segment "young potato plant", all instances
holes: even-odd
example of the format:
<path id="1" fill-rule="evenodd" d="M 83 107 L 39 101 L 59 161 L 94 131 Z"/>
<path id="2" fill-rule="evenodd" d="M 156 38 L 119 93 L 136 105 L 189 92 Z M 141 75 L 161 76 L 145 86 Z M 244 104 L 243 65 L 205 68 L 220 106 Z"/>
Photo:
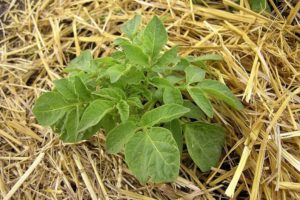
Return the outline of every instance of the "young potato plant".
<path id="1" fill-rule="evenodd" d="M 182 58 L 178 56 L 176 47 L 165 50 L 168 37 L 165 29 L 158 17 L 154 17 L 144 29 L 140 29 L 141 16 L 137 16 L 123 25 L 121 30 L 127 38 L 119 38 L 114 42 L 118 49 L 108 57 L 93 58 L 90 51 L 85 51 L 79 56 L 70 62 L 66 69 L 70 77 L 54 81 L 54 90 L 44 94 L 38 98 L 32 111 L 40 124 L 44 126 L 51 126 L 54 132 L 58 133 L 61 140 L 67 143 L 74 143 L 89 139 L 101 129 L 106 132 L 106 147 L 108 152 L 114 154 L 125 152 L 125 160 L 129 168 L 141 183 L 151 182 L 155 183 L 175 181 L 179 173 L 181 152 L 185 143 L 189 154 L 197 166 L 204 172 L 216 165 L 220 157 L 224 140 L 224 129 L 218 125 L 207 123 L 207 119 L 213 117 L 213 107 L 210 99 L 221 100 L 236 109 L 243 109 L 242 105 L 226 86 L 216 80 L 205 79 L 205 60 L 221 60 L 219 55 L 207 55 L 195 58 L 195 57 Z"/>

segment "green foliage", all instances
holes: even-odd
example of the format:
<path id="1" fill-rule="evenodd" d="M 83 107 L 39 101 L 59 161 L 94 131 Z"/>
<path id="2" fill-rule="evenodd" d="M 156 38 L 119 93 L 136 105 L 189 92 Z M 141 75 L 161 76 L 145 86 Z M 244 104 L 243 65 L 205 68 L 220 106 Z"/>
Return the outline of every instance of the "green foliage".
<path id="1" fill-rule="evenodd" d="M 140 29 L 141 17 L 137 16 L 122 25 L 121 30 L 129 39 L 121 38 L 116 40 L 114 44 L 120 47 L 111 56 L 102 58 L 93 58 L 90 51 L 85 51 L 71 62 L 65 70 L 70 73 L 70 77 L 54 81 L 54 90 L 41 95 L 34 105 L 33 112 L 40 124 L 44 126 L 50 126 L 59 136 L 62 141 L 69 143 L 76 143 L 90 138 L 102 128 L 106 134 L 106 147 L 109 153 L 116 154 L 125 150 L 125 160 L 133 174 L 143 183 L 150 182 L 156 183 L 174 181 L 178 175 L 179 171 L 181 153 L 186 150 L 185 143 L 190 156 L 202 171 L 207 171 L 219 161 L 224 140 L 224 130 L 218 126 L 206 123 L 208 119 L 213 117 L 213 104 L 210 99 L 221 101 L 236 109 L 243 109 L 242 105 L 225 85 L 215 80 L 210 80 L 205 78 L 208 60 L 217 61 L 222 57 L 215 54 L 183 58 L 178 56 L 178 47 L 164 49 L 167 42 L 167 33 L 162 23 L 158 17 L 154 17 L 144 29 Z"/>
<path id="2" fill-rule="evenodd" d="M 270 13 L 271 11 L 271 9 L 268 3 L 268 0 L 251 0 L 249 1 L 251 9 L 256 12 L 266 12 Z"/>

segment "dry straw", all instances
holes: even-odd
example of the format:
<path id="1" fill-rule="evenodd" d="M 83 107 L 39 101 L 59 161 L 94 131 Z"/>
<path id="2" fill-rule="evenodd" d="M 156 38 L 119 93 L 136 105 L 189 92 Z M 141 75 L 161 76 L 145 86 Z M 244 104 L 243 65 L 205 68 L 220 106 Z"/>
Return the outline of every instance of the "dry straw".
<path id="1" fill-rule="evenodd" d="M 222 197 L 236 199 L 300 199 L 300 140 L 299 136 L 300 122 L 300 35 L 299 16 L 300 2 L 285 1 L 277 8 L 273 0 L 269 1 L 274 10 L 274 16 L 264 16 L 249 9 L 249 2 L 244 0 L 237 4 L 230 0 L 218 1 L 204 1 L 198 6 L 189 1 L 163 0 L 148 1 L 110 0 L 11 0 L 0 0 L 0 170 L 0 199 L 197 199 L 218 199 Z M 161 16 L 168 30 L 170 41 L 168 46 L 181 45 L 181 55 L 199 55 L 213 52 L 223 55 L 225 61 L 213 64 L 208 68 L 210 76 L 227 84 L 238 97 L 244 101 L 245 109 L 241 112 L 233 111 L 224 105 L 216 103 L 214 121 L 221 123 L 227 128 L 227 140 L 223 159 L 218 166 L 208 173 L 201 173 L 184 153 L 180 176 L 175 183 L 156 185 L 140 185 L 127 168 L 122 156 L 113 156 L 106 154 L 104 146 L 105 136 L 101 132 L 90 141 L 74 145 L 63 145 L 52 131 L 37 124 L 31 112 L 32 105 L 38 96 L 53 86 L 52 81 L 65 75 L 62 71 L 67 62 L 85 49 L 92 49 L 94 56 L 107 56 L 114 50 L 111 43 L 119 34 L 119 25 L 136 15 L 142 13 L 144 25 L 154 15 Z"/>

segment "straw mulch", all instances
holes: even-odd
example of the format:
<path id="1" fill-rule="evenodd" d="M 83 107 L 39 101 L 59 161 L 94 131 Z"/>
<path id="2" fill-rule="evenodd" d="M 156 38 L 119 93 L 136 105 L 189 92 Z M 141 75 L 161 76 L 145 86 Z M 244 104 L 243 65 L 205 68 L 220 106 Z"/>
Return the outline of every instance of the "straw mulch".
<path id="1" fill-rule="evenodd" d="M 166 199 L 250 199 L 300 199 L 300 94 L 300 33 L 299 16 L 300 2 L 282 1 L 281 5 L 273 10 L 273 16 L 264 16 L 251 11 L 247 0 L 241 0 L 239 5 L 230 0 L 218 1 L 201 1 L 197 6 L 188 0 L 184 1 L 170 0 L 165 1 L 93 0 L 0 0 L 0 167 L 0 199 Z M 31 110 L 36 98 L 53 87 L 53 80 L 63 77 L 64 66 L 84 49 L 92 49 L 94 56 L 105 56 L 113 51 L 112 41 L 119 35 L 119 25 L 138 13 L 143 15 L 143 25 L 154 15 L 161 16 L 168 30 L 170 40 L 168 46 L 181 45 L 181 55 L 198 55 L 215 52 L 223 55 L 224 61 L 210 64 L 209 75 L 227 84 L 242 101 L 246 108 L 241 112 L 234 111 L 222 104 L 215 104 L 215 120 L 227 128 L 227 137 L 223 157 L 218 166 L 207 173 L 201 173 L 185 153 L 183 157 L 180 175 L 175 183 L 155 185 L 140 185 L 127 168 L 122 155 L 114 156 L 106 154 L 104 145 L 105 135 L 100 133 L 89 141 L 74 145 L 64 145 L 50 129 L 38 125 Z M 274 0 L 268 1 L 274 6 Z"/>

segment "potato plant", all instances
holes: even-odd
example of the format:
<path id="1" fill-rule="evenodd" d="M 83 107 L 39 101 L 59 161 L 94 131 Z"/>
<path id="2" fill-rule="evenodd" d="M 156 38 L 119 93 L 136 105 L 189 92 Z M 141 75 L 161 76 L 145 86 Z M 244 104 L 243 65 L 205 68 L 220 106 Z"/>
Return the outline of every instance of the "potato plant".
<path id="1" fill-rule="evenodd" d="M 214 113 L 211 98 L 224 102 L 233 108 L 238 109 L 244 108 L 240 102 L 225 85 L 215 80 L 206 79 L 206 60 L 221 60 L 219 55 L 206 55 L 198 57 L 181 57 L 177 54 L 178 48 L 174 47 L 166 49 L 168 35 L 162 23 L 158 17 L 154 17 L 144 29 L 140 28 L 141 16 L 137 16 L 123 25 L 121 30 L 127 38 L 120 37 L 114 43 L 117 47 L 115 52 L 108 57 L 93 58 L 90 50 L 82 52 L 80 56 L 71 61 L 65 70 L 70 74 L 67 78 L 56 80 L 54 89 L 41 95 L 34 105 L 33 112 L 40 124 L 44 126 L 50 126 L 54 132 L 58 133 L 61 140 L 66 143 L 74 143 L 91 138 L 101 129 L 106 133 L 106 147 L 108 152 L 112 154 L 124 153 L 126 162 L 129 168 L 141 183 L 151 182 L 155 183 L 175 181 L 179 173 L 181 153 L 184 145 L 195 164 L 203 171 L 207 171 L 218 163 L 224 142 L 224 131 L 222 127 L 216 124 L 207 123 L 208 119 L 213 117 Z"/>

